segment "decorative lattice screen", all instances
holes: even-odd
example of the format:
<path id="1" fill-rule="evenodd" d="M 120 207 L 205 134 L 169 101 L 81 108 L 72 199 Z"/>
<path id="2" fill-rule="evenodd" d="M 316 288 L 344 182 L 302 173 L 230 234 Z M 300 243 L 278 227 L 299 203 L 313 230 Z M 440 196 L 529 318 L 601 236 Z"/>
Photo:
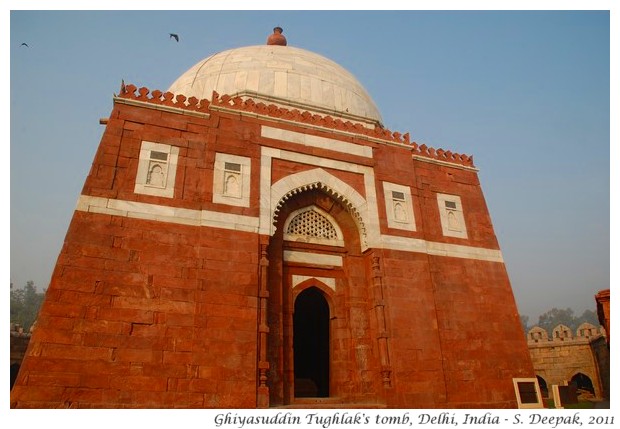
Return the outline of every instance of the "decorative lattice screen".
<path id="1" fill-rule="evenodd" d="M 337 233 L 334 227 L 329 220 L 320 214 L 313 210 L 309 210 L 299 214 L 292 219 L 285 233 L 319 238 L 332 239 L 338 239 Z"/>

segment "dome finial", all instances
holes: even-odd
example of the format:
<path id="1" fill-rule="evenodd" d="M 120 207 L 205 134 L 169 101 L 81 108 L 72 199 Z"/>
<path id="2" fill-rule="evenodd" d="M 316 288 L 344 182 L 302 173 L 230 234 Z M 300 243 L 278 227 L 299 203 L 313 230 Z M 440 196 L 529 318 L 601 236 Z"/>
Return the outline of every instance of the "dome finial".
<path id="1" fill-rule="evenodd" d="M 270 35 L 267 40 L 267 45 L 273 45 L 286 46 L 287 42 L 286 38 L 282 35 L 283 29 L 278 26 L 273 29 L 273 34 Z"/>

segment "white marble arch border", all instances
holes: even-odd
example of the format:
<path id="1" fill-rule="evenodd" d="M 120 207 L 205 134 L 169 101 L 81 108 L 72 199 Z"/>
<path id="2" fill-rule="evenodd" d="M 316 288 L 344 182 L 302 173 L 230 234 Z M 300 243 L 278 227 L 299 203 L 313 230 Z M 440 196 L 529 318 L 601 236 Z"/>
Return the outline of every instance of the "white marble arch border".
<path id="1" fill-rule="evenodd" d="M 374 173 L 370 167 L 333 160 L 276 149 L 263 147 L 261 155 L 260 232 L 264 234 L 273 235 L 275 231 L 274 223 L 280 206 L 292 195 L 307 189 L 323 189 L 343 203 L 354 219 L 358 227 L 363 251 L 373 243 L 378 241 L 379 231 L 379 223 L 374 182 Z M 271 162 L 273 158 L 289 160 L 316 166 L 317 168 L 293 174 L 283 178 L 271 185 Z M 323 167 L 363 174 L 366 194 L 366 199 L 352 187 L 340 179 L 327 172 Z"/>
<path id="2" fill-rule="evenodd" d="M 335 292 L 336 290 L 336 278 L 318 277 L 314 276 L 292 275 L 292 282 L 291 286 L 293 290 L 299 285 L 306 282 L 307 280 L 311 280 L 323 284 L 331 289 Z"/>

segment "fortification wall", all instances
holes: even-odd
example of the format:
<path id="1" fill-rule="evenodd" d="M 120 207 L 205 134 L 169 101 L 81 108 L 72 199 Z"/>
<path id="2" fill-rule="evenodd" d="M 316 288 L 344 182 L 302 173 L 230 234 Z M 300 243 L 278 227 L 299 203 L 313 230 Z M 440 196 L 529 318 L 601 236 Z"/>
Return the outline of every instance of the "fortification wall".
<path id="1" fill-rule="evenodd" d="M 606 334 L 602 327 L 598 328 L 585 322 L 577 329 L 575 335 L 566 325 L 559 325 L 553 330 L 550 339 L 546 330 L 537 326 L 529 330 L 527 337 L 529 350 L 536 375 L 544 380 L 550 391 L 552 385 L 565 385 L 576 379 L 581 374 L 589 378 L 592 383 L 595 397 L 600 398 L 604 397 L 604 383 L 601 377 L 601 368 L 606 366 L 598 363 L 605 358 L 601 354 L 600 347 L 595 347 Z M 607 386 L 609 383 L 608 357 L 607 359 Z"/>

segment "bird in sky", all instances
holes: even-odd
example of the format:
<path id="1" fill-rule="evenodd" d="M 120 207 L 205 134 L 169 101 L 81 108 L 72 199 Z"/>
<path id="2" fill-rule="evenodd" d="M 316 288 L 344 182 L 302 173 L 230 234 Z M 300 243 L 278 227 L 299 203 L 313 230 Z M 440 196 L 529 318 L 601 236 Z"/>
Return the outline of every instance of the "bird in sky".
<path id="1" fill-rule="evenodd" d="M 24 46 L 29 47 L 29 45 L 28 44 L 24 42 L 23 44 L 22 42 L 20 46 Z"/>
<path id="2" fill-rule="evenodd" d="M 171 39 L 173 38 L 177 41 L 175 42 L 179 42 L 179 37 L 178 35 L 173 33 L 169 33 Z"/>

